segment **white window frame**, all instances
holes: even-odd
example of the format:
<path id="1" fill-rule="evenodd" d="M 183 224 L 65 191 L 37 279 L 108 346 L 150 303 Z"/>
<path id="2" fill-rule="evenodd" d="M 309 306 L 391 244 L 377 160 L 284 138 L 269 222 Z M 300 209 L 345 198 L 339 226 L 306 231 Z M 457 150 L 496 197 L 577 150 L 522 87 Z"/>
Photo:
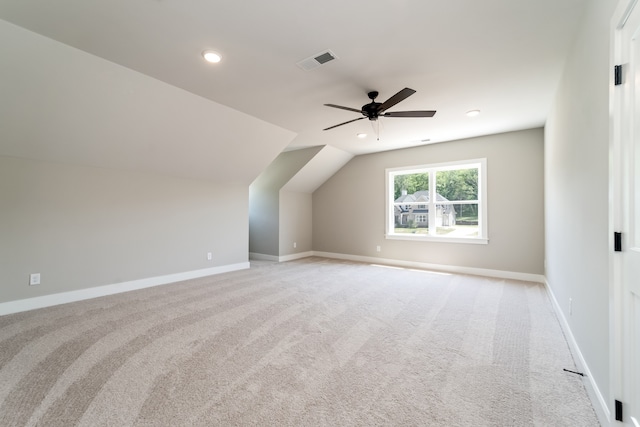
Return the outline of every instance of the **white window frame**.
<path id="1" fill-rule="evenodd" d="M 488 244 L 487 209 L 487 158 L 481 158 L 442 163 L 393 168 L 385 169 L 386 179 L 386 215 L 385 238 L 393 240 L 403 240 L 437 242 L 483 244 Z M 429 229 L 430 234 L 411 234 L 395 233 L 394 199 L 394 177 L 398 175 L 418 173 L 429 173 L 429 194 L 436 195 L 436 172 L 446 170 L 464 169 L 469 167 L 478 169 L 478 199 L 471 201 L 436 202 L 435 197 L 431 197 L 428 204 L 429 210 L 429 223 L 435 225 L 436 205 L 449 204 L 478 204 L 478 237 L 451 237 L 435 235 L 435 227 Z"/>

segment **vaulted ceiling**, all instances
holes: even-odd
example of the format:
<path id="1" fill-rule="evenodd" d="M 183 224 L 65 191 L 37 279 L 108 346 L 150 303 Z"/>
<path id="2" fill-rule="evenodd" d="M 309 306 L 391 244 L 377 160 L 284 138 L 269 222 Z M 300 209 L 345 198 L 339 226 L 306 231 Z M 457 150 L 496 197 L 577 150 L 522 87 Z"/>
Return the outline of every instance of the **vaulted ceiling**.
<path id="1" fill-rule="evenodd" d="M 355 155 L 390 149 L 543 126 L 586 0 L 347 0 L 279 0 L 275 1 L 187 0 L 69 0 L 61 1 L 25 0 L 3 0 L 0 4 L 0 18 L 11 23 L 259 119 L 295 134 L 287 148 L 330 145 Z M 369 120 L 362 120 L 327 131 L 321 129 L 359 117 L 357 113 L 323 106 L 328 102 L 358 109 L 368 101 L 367 91 L 378 90 L 382 102 L 406 86 L 418 92 L 390 110 L 438 110 L 433 118 L 382 118 L 378 141 Z M 303 70 L 295 64 L 329 48 L 338 58 L 310 71 Z M 209 48 L 220 52 L 224 60 L 216 65 L 204 62 L 201 53 Z M 24 52 L 28 55 L 48 61 L 46 52 Z M 466 117 L 466 111 L 482 110 L 478 117 Z M 363 139 L 355 137 L 360 131 L 369 135 Z"/>

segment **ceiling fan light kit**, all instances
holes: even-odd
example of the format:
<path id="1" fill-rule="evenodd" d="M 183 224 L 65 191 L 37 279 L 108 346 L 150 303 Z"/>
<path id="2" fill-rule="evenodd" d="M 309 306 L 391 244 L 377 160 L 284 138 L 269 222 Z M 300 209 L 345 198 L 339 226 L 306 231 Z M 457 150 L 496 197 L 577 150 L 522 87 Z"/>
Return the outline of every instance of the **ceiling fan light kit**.
<path id="1" fill-rule="evenodd" d="M 386 112 L 386 110 L 394 106 L 415 93 L 415 90 L 408 88 L 404 88 L 383 103 L 376 102 L 375 100 L 379 94 L 376 90 L 368 92 L 368 96 L 371 100 L 371 102 L 362 106 L 360 110 L 353 108 L 332 104 L 323 104 L 327 106 L 363 114 L 362 117 L 338 124 L 324 129 L 326 131 L 349 123 L 367 118 L 371 121 L 376 121 L 380 117 L 401 117 L 412 118 L 433 117 L 436 112 L 432 110 L 410 111 Z"/>

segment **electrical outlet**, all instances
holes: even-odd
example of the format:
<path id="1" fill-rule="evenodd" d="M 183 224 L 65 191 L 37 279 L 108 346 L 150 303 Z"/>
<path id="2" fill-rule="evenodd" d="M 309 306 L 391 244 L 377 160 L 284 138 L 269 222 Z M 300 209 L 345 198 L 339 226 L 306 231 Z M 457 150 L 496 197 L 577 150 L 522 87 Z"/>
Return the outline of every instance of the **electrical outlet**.
<path id="1" fill-rule="evenodd" d="M 29 286 L 38 285 L 41 283 L 41 277 L 40 273 L 33 273 L 35 274 L 30 274 L 30 279 Z"/>
<path id="2" fill-rule="evenodd" d="M 293 242 L 293 248 L 296 248 L 297 247 L 297 243 L 295 242 Z"/>
<path id="3" fill-rule="evenodd" d="M 572 298 L 569 298 L 569 315 L 572 316 Z"/>
<path id="4" fill-rule="evenodd" d="M 213 253 L 209 252 L 207 254 L 207 260 L 211 261 L 212 259 L 212 254 Z"/>
<path id="5" fill-rule="evenodd" d="M 377 246 L 376 248 L 377 252 L 380 252 L 381 250 L 381 246 Z"/>

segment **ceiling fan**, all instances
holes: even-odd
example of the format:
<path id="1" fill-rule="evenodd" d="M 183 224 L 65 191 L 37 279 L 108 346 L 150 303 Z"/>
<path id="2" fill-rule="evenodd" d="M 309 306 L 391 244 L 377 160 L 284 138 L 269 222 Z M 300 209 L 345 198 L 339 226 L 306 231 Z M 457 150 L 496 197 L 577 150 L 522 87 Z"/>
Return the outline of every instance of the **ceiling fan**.
<path id="1" fill-rule="evenodd" d="M 368 96 L 371 100 L 371 102 L 362 106 L 361 110 L 353 108 L 341 106 L 333 104 L 323 104 L 326 106 L 359 113 L 364 116 L 323 129 L 325 131 L 353 122 L 367 118 L 372 121 L 376 121 L 380 117 L 412 117 L 416 118 L 425 117 L 433 117 L 437 111 L 409 111 L 387 112 L 385 111 L 412 95 L 417 91 L 409 88 L 404 88 L 383 103 L 375 102 L 375 98 L 380 94 L 376 91 L 368 92 Z"/>

